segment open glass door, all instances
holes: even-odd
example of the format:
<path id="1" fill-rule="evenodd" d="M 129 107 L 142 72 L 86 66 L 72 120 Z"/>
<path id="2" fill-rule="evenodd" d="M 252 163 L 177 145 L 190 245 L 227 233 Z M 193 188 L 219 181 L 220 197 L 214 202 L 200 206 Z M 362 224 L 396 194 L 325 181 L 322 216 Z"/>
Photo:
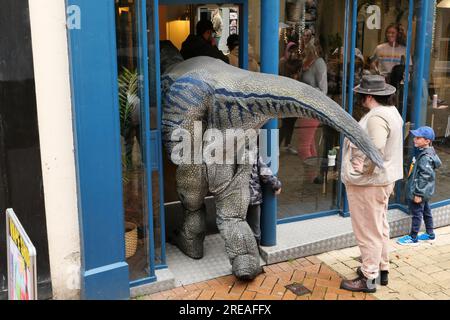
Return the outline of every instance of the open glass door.
<path id="1" fill-rule="evenodd" d="M 155 268 L 165 264 L 164 253 L 164 242 L 160 240 L 164 238 L 161 200 L 161 186 L 163 182 L 161 178 L 160 164 L 161 151 L 160 144 L 158 103 L 159 99 L 159 69 L 156 65 L 159 47 L 154 39 L 158 39 L 153 22 L 157 16 L 154 11 L 154 1 L 138 0 L 116 0 L 116 24 L 119 89 L 120 127 L 122 139 L 122 153 L 124 212 L 126 228 L 125 240 L 126 256 L 130 272 L 130 283 L 135 285 L 155 280 Z"/>

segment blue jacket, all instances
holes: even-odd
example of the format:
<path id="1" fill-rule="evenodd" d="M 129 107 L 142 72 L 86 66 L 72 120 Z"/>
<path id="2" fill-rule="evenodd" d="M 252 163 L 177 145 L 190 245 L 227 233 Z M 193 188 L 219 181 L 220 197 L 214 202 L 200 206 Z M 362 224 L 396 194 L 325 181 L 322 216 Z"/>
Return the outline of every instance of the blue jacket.
<path id="1" fill-rule="evenodd" d="M 433 147 L 421 149 L 413 159 L 411 165 L 407 183 L 407 199 L 412 200 L 416 196 L 422 197 L 424 201 L 429 201 L 435 190 L 435 170 L 439 168 L 442 164 Z"/>

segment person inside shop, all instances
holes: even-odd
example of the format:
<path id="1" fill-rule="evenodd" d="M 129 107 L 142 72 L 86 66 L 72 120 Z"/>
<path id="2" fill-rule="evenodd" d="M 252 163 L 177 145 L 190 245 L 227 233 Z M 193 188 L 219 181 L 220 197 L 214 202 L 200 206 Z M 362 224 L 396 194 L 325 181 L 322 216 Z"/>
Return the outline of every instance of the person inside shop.
<path id="1" fill-rule="evenodd" d="M 385 33 L 385 43 L 378 45 L 375 49 L 373 54 L 371 58 L 371 66 L 373 73 L 384 76 L 387 82 L 391 84 L 390 76 L 393 69 L 396 65 L 401 65 L 402 61 L 402 56 L 406 57 L 406 47 L 404 44 L 405 41 L 403 33 L 400 28 L 398 24 L 395 23 L 388 26 Z"/>
<path id="2" fill-rule="evenodd" d="M 239 44 L 240 42 L 239 35 L 235 34 L 231 34 L 227 39 L 227 46 L 230 52 L 228 56 L 230 64 L 236 67 L 239 67 Z M 251 46 L 249 46 L 248 59 L 248 70 L 252 71 L 253 72 L 260 72 L 260 68 L 259 65 L 254 57 L 254 55 L 253 50 Z"/>
<path id="3" fill-rule="evenodd" d="M 196 28 L 196 35 L 189 35 L 186 40 L 182 43 L 182 47 L 180 51 L 182 57 L 186 60 L 194 57 L 201 56 L 208 56 L 214 58 L 219 59 L 229 64 L 229 59 L 223 52 L 218 49 L 213 36 L 214 29 L 213 24 L 210 20 L 202 19 L 197 23 Z"/>
<path id="4" fill-rule="evenodd" d="M 220 44 L 220 40 L 222 36 L 223 27 L 223 23 L 222 18 L 220 13 L 220 9 L 216 9 L 213 13 L 212 23 L 213 23 L 214 32 L 213 37 L 218 48 Z"/>
<path id="5" fill-rule="evenodd" d="M 317 40 L 313 39 L 306 45 L 305 48 L 301 71 L 300 81 L 309 85 L 316 89 L 320 90 L 325 96 L 328 92 L 327 66 L 324 60 L 321 56 L 322 52 L 320 45 Z M 308 164 L 307 160 L 310 158 L 315 158 L 318 156 L 315 138 L 317 130 L 320 124 L 319 120 L 313 119 L 300 118 L 298 121 L 298 154 L 303 163 Z M 313 170 L 308 170 L 306 177 L 309 182 L 315 182 L 320 183 L 320 173 L 317 177 Z"/>
<path id="6" fill-rule="evenodd" d="M 308 29 L 306 29 L 301 37 L 301 50 L 302 54 L 304 52 L 306 47 L 309 43 L 310 41 L 314 39 L 314 35 L 312 30 Z"/>
<path id="7" fill-rule="evenodd" d="M 293 42 L 289 42 L 286 47 L 284 55 L 279 62 L 279 75 L 291 78 L 295 80 L 300 80 L 300 74 L 302 62 L 299 52 L 299 46 Z M 292 118 L 284 118 L 281 125 L 279 139 L 279 143 L 281 150 L 288 152 L 295 155 L 299 154 L 296 149 L 291 145 L 292 137 L 295 126 L 297 119 L 296 117 Z"/>

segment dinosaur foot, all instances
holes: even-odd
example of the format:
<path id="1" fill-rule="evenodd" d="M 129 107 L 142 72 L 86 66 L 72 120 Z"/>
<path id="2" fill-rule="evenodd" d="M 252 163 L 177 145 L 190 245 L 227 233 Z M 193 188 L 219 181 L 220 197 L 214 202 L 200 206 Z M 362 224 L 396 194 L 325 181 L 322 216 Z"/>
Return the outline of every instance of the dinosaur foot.
<path id="1" fill-rule="evenodd" d="M 198 236 L 193 239 L 189 239 L 185 237 L 184 237 L 182 233 L 178 233 L 176 236 L 174 243 L 183 253 L 191 258 L 195 259 L 199 259 L 203 258 L 204 253 L 203 246 L 204 239 L 204 235 L 202 235 Z"/>
<path id="2" fill-rule="evenodd" d="M 233 260 L 232 267 L 233 273 L 238 279 L 247 281 L 249 280 L 253 280 L 258 274 L 262 273 L 263 270 L 259 262 L 259 255 L 257 258 L 251 255 L 242 255 L 238 256 Z"/>

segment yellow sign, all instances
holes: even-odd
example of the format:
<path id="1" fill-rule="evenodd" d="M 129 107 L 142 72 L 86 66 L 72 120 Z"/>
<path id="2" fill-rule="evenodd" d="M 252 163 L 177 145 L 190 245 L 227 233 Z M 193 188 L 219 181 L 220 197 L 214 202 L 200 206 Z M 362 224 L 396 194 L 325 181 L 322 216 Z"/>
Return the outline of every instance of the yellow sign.
<path id="1" fill-rule="evenodd" d="M 12 219 L 8 219 L 9 221 L 9 230 L 11 239 L 16 245 L 22 257 L 23 257 L 27 267 L 31 266 L 30 265 L 30 262 L 29 251 L 24 241 L 14 223 Z"/>
<path id="2" fill-rule="evenodd" d="M 6 212 L 7 238 L 8 279 L 8 296 L 10 300 L 33 300 L 37 299 L 37 290 L 36 255 L 36 251 L 20 222 L 12 209 L 8 209 Z"/>

